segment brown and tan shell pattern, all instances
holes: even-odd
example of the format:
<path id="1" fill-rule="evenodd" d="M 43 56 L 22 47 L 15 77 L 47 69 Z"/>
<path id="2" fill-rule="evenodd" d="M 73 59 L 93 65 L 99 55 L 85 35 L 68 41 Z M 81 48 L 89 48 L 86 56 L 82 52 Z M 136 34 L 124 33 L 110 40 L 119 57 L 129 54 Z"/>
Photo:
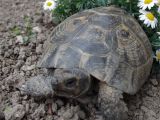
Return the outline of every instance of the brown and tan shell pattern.
<path id="1" fill-rule="evenodd" d="M 45 48 L 45 52 L 39 64 L 40 67 L 51 68 L 78 68 L 87 70 L 90 74 L 99 80 L 107 84 L 123 91 L 127 93 L 134 94 L 143 84 L 147 79 L 148 75 L 149 76 L 152 64 L 152 52 L 150 43 L 146 35 L 140 26 L 133 17 L 129 15 L 123 10 L 119 8 L 113 7 L 101 7 L 97 8 L 83 11 L 72 16 L 67 19 L 55 28 L 48 40 L 48 42 Z"/>

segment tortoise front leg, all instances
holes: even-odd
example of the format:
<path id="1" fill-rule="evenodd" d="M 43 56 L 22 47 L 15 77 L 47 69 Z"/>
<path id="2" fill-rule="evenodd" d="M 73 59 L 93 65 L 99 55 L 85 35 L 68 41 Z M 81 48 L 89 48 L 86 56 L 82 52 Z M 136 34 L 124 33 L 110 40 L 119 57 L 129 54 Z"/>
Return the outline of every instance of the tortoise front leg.
<path id="1" fill-rule="evenodd" d="M 98 83 L 100 84 L 98 100 L 98 104 L 101 111 L 105 119 L 106 120 L 126 120 L 128 117 L 127 113 L 128 109 L 127 109 L 126 105 L 122 99 L 123 98 L 122 93 L 121 91 L 116 89 L 112 87 L 110 87 L 106 84 L 102 83 Z"/>

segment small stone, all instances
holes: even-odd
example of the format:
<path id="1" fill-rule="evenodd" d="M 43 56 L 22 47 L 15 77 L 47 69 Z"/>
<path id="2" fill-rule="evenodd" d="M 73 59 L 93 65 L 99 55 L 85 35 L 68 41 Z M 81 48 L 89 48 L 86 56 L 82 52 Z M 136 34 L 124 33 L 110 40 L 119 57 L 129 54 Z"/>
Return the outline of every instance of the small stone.
<path id="1" fill-rule="evenodd" d="M 16 36 L 16 43 L 24 44 L 24 41 L 22 36 L 20 35 L 18 36 Z"/>
<path id="2" fill-rule="evenodd" d="M 0 48 L 0 55 L 3 55 L 5 53 L 4 49 Z"/>
<path id="3" fill-rule="evenodd" d="M 19 54 L 20 49 L 17 47 L 14 49 L 14 54 Z"/>
<path id="4" fill-rule="evenodd" d="M 36 52 L 37 54 L 41 54 L 42 52 L 43 46 L 44 45 L 40 44 L 36 47 Z"/>
<path id="5" fill-rule="evenodd" d="M 38 34 L 37 38 L 37 42 L 40 43 L 42 43 L 47 39 L 45 35 L 41 33 L 39 34 Z"/>
<path id="6" fill-rule="evenodd" d="M 67 120 L 79 120 L 79 118 L 77 114 L 73 114 L 75 115 L 70 119 Z"/>
<path id="7" fill-rule="evenodd" d="M 30 57 L 28 57 L 25 63 L 26 65 L 30 66 L 32 63 L 32 58 Z"/>
<path id="8" fill-rule="evenodd" d="M 5 58 L 9 58 L 10 56 L 9 52 L 7 50 L 4 55 Z"/>
<path id="9" fill-rule="evenodd" d="M 40 104 L 39 106 L 32 115 L 31 115 L 33 119 L 36 118 L 38 118 L 39 120 L 39 118 L 44 116 L 45 115 L 45 111 L 44 107 L 45 109 L 44 104 Z"/>
<path id="10" fill-rule="evenodd" d="M 18 61 L 16 65 L 15 64 L 16 68 L 20 68 L 24 63 L 24 60 L 18 60 Z"/>
<path id="11" fill-rule="evenodd" d="M 73 111 L 72 111 L 69 109 L 65 111 L 63 115 L 63 117 L 65 120 L 68 119 L 72 118 L 74 114 Z"/>
<path id="12" fill-rule="evenodd" d="M 85 113 L 84 112 L 80 110 L 79 112 L 78 110 L 78 115 L 81 119 L 85 119 L 86 117 Z"/>
<path id="13" fill-rule="evenodd" d="M 40 27 L 38 26 L 37 26 L 33 28 L 33 32 L 36 33 L 41 33 L 42 31 Z"/>
<path id="14" fill-rule="evenodd" d="M 4 67 L 3 66 L 2 71 L 4 74 L 8 74 L 10 70 L 10 67 Z"/>
<path id="15" fill-rule="evenodd" d="M 29 110 L 29 106 L 28 102 L 25 106 L 25 110 L 28 114 Z"/>
<path id="16" fill-rule="evenodd" d="M 54 114 L 57 110 L 57 108 L 58 108 L 56 103 L 52 103 L 52 110 Z"/>
<path id="17" fill-rule="evenodd" d="M 13 92 L 11 99 L 10 97 L 12 104 L 17 104 L 20 99 L 19 95 L 20 95 L 19 91 L 15 91 L 17 92 Z"/>
<path id="18" fill-rule="evenodd" d="M 35 49 L 36 47 L 36 42 L 35 44 L 32 40 L 32 42 L 30 42 L 28 46 L 29 46 L 30 49 Z"/>
<path id="19" fill-rule="evenodd" d="M 11 41 L 10 39 L 8 43 L 10 47 L 11 45 L 12 47 L 13 43 L 12 38 Z"/>
<path id="20" fill-rule="evenodd" d="M 63 101 L 58 99 L 56 102 L 59 107 L 63 106 L 64 105 Z"/>
<path id="21" fill-rule="evenodd" d="M 10 106 L 6 108 L 4 112 L 6 120 L 21 120 L 24 116 L 25 115 L 25 111 L 23 105 L 19 104 L 16 105 L 12 107 Z"/>
<path id="22" fill-rule="evenodd" d="M 155 79 L 150 79 L 150 80 L 152 84 L 152 85 L 157 86 L 158 85 L 158 81 Z"/>
<path id="23" fill-rule="evenodd" d="M 23 67 L 21 69 L 25 71 L 30 71 L 36 68 L 36 66 L 34 64 L 30 66 L 23 65 L 25 66 L 21 66 Z"/>
<path id="24" fill-rule="evenodd" d="M 25 76 L 31 76 L 31 71 L 26 71 L 25 74 Z"/>
<path id="25" fill-rule="evenodd" d="M 53 116 L 49 115 L 47 115 L 45 120 L 53 120 Z"/>
<path id="26" fill-rule="evenodd" d="M 20 73 L 21 76 L 25 76 L 25 74 L 22 70 Z"/>
<path id="27" fill-rule="evenodd" d="M 31 61 L 34 62 L 37 60 L 37 56 L 35 55 L 31 57 Z"/>
<path id="28" fill-rule="evenodd" d="M 3 85 L 1 86 L 2 90 L 5 90 L 7 88 Z"/>
<path id="29" fill-rule="evenodd" d="M 18 59 L 25 59 L 26 57 L 26 55 L 25 50 L 21 49 L 20 50 Z"/>

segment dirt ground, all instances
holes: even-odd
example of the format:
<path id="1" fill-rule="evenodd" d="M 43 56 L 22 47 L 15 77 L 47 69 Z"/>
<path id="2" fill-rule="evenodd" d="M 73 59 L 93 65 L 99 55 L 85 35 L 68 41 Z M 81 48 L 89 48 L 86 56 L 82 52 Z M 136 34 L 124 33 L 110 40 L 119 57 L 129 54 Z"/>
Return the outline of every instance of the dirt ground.
<path id="1" fill-rule="evenodd" d="M 97 118 L 94 114 L 97 110 L 95 105 L 91 103 L 87 105 L 91 112 L 88 115 L 81 105 L 76 102 L 71 100 L 67 100 L 59 98 L 55 98 L 51 100 L 36 101 L 28 96 L 21 95 L 18 89 L 20 85 L 26 81 L 32 76 L 42 73 L 47 71 L 44 69 L 39 69 L 35 66 L 43 51 L 43 46 L 47 38 L 47 37 L 54 27 L 51 21 L 49 13 L 44 11 L 42 7 L 44 0 L 0 0 L 0 110 L 5 114 L 6 120 L 95 120 L 101 120 L 101 118 Z M 129 120 L 160 120 L 160 87 L 159 82 L 160 78 L 160 74 L 158 74 L 153 72 L 150 79 L 136 95 L 132 96 L 127 95 L 125 99 L 127 103 L 129 110 Z M 49 103 L 52 103 L 52 107 L 53 115 L 49 114 L 48 107 Z"/>

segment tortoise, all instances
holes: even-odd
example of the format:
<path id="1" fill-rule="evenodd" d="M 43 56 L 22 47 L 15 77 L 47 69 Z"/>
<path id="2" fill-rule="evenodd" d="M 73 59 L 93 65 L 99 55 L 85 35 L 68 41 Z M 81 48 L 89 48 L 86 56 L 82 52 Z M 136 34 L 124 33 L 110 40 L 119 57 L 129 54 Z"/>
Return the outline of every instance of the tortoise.
<path id="1" fill-rule="evenodd" d="M 47 42 L 44 47 L 45 49 L 44 53 L 41 59 L 38 63 L 38 67 L 43 68 L 47 68 L 48 72 L 43 75 L 40 75 L 33 77 L 23 85 L 22 84 L 21 90 L 27 94 L 36 97 L 42 97 L 46 98 L 52 96 L 59 96 L 69 98 L 78 99 L 82 98 L 83 99 L 89 97 L 88 92 L 96 88 L 95 86 L 98 86 L 98 98 L 97 102 L 100 110 L 102 114 L 106 120 L 123 120 L 127 119 L 127 112 L 128 110 L 126 104 L 123 99 L 123 93 L 134 95 L 142 86 L 149 77 L 152 65 L 152 52 L 151 45 L 145 33 L 136 20 L 124 10 L 120 8 L 113 6 L 109 6 L 107 7 L 100 7 L 82 11 L 73 15 L 65 20 L 56 27 L 48 38 Z"/>

